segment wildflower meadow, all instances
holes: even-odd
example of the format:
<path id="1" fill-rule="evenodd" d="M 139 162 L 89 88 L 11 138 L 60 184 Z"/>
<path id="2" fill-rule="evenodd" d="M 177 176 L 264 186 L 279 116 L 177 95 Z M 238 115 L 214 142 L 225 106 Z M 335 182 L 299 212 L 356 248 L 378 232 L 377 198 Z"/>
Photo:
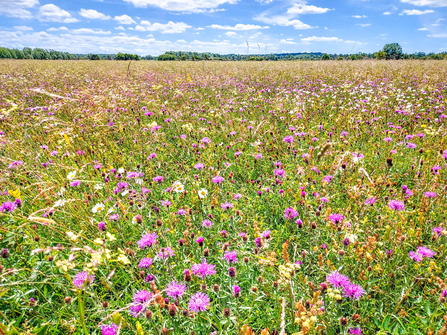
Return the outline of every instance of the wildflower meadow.
<path id="1" fill-rule="evenodd" d="M 277 62 L 141 62 L 0 60 L 0 334 L 123 334 L 239 334 L 243 335 L 366 334 L 447 334 L 447 255 L 446 244 L 447 184 L 447 62 L 442 60 Z"/>

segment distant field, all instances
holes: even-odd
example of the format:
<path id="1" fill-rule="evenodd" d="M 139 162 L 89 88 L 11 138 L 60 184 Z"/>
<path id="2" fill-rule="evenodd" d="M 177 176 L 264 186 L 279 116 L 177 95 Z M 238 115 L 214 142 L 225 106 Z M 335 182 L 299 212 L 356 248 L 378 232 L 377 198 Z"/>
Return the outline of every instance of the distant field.
<path id="1" fill-rule="evenodd" d="M 0 60 L 0 334 L 243 334 L 447 334 L 447 229 L 446 225 L 447 203 L 447 61 L 190 62 L 44 61 Z"/>

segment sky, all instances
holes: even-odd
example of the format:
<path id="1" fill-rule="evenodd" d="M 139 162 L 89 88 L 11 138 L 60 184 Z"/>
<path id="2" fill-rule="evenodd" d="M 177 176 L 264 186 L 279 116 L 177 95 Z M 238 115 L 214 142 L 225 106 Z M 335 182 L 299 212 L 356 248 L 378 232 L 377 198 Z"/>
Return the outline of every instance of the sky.
<path id="1" fill-rule="evenodd" d="M 12 48 L 37 47 L 75 53 L 98 53 L 102 54 L 124 52 L 156 56 L 168 51 L 187 51 L 208 52 L 225 54 L 319 52 L 351 54 L 361 52 L 371 53 L 380 50 L 387 43 L 398 42 L 406 53 L 447 51 L 447 0 L 245 0 L 21 0 L 0 0 L 0 46 Z"/>

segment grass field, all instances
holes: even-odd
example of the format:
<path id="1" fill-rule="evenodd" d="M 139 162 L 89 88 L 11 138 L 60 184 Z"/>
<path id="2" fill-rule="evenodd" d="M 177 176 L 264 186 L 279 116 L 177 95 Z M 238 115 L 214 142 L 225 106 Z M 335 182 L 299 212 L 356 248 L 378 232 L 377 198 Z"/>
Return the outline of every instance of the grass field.
<path id="1" fill-rule="evenodd" d="M 0 71 L 0 334 L 243 334 L 447 334 L 446 274 L 447 154 L 447 61 L 193 62 L 35 61 L 1 61 Z"/>

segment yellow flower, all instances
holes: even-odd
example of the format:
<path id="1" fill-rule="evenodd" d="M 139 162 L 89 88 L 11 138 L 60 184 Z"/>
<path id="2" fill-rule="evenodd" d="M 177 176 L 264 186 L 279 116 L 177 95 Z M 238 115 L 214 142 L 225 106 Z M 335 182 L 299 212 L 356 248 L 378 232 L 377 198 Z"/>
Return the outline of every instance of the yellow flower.
<path id="1" fill-rule="evenodd" d="M 106 235 L 107 237 L 111 242 L 116 240 L 115 236 L 109 232 L 107 232 Z"/>
<path id="2" fill-rule="evenodd" d="M 102 244 L 103 246 L 103 239 L 99 238 L 98 238 L 94 240 L 93 243 L 101 246 Z"/>
<path id="3" fill-rule="evenodd" d="M 67 261 L 69 260 L 59 260 L 55 262 L 56 266 L 65 272 L 69 271 L 67 270 L 69 269 L 73 269 L 75 266 L 76 265 Z"/>
<path id="4" fill-rule="evenodd" d="M 117 259 L 120 262 L 124 264 L 124 265 L 131 264 L 130 260 L 124 255 L 119 255 Z"/>

